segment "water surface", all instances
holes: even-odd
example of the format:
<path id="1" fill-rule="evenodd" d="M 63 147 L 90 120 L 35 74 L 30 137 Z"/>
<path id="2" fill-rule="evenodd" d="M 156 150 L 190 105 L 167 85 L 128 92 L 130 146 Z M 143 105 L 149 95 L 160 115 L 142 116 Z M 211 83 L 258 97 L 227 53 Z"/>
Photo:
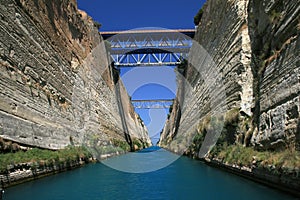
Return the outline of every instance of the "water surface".
<path id="1" fill-rule="evenodd" d="M 57 200 L 82 199 L 86 200 L 97 199 L 132 199 L 136 200 L 141 199 L 237 199 L 247 199 L 256 200 L 261 199 L 265 200 L 270 199 L 297 199 L 293 197 L 281 192 L 253 182 L 235 175 L 208 166 L 198 161 L 184 157 L 180 157 L 179 159 L 162 169 L 147 173 L 127 173 L 113 169 L 102 163 L 91 164 L 81 168 L 37 180 L 6 189 L 4 197 L 4 200 Z M 151 163 L 154 164 L 162 161 L 162 159 L 170 160 L 170 157 L 174 158 L 174 155 L 164 150 L 159 150 L 151 153 Z M 114 158 L 114 162 L 118 162 L 123 163 L 127 155 Z M 138 164 L 139 160 L 134 160 L 135 156 L 129 156 L 132 163 L 137 162 Z M 148 154 L 145 151 L 140 154 Z M 138 155 L 135 159 L 140 159 Z"/>

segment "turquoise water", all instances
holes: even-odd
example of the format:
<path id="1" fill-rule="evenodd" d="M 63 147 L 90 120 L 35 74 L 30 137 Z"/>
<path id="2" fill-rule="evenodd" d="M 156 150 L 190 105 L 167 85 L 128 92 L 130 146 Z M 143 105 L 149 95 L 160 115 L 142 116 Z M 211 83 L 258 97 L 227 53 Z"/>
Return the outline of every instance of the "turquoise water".
<path id="1" fill-rule="evenodd" d="M 82 199 L 86 200 L 95 199 L 131 199 L 135 200 L 144 199 L 236 199 L 247 199 L 256 200 L 261 199 L 265 200 L 270 199 L 297 199 L 288 195 L 223 171 L 208 166 L 200 162 L 185 157 L 181 157 L 163 169 L 147 173 L 127 173 L 113 169 L 101 163 L 87 165 L 85 167 L 62 173 L 30 182 L 6 189 L 4 197 L 4 200 L 49 200 Z M 150 162 L 155 165 L 157 161 L 161 162 L 164 158 L 168 160 L 173 154 L 161 149 L 152 153 Z M 129 154 L 112 159 L 115 163 L 119 160 L 124 163 L 124 158 L 127 158 Z M 144 152 L 139 155 L 148 154 Z M 134 162 L 138 163 L 139 159 Z"/>

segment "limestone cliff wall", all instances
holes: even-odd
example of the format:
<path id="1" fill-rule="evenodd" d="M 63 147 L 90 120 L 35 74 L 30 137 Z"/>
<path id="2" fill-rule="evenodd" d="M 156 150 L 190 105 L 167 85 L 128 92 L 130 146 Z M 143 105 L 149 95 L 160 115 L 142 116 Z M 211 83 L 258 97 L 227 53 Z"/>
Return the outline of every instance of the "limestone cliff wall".
<path id="1" fill-rule="evenodd" d="M 218 125 L 224 127 L 221 133 L 222 139 L 229 144 L 241 143 L 245 146 L 253 146 L 258 149 L 265 150 L 274 150 L 294 145 L 299 147 L 300 121 L 299 115 L 300 109 L 300 92 L 299 39 L 300 5 L 298 1 L 240 0 L 227 0 L 223 1 L 213 0 L 208 0 L 203 8 L 204 13 L 197 30 L 195 39 L 207 52 L 211 57 L 213 63 L 208 59 L 203 57 L 203 52 L 192 48 L 189 59 L 189 63 L 184 73 L 184 78 L 191 86 L 193 93 L 192 97 L 184 97 L 181 107 L 177 105 L 173 110 L 161 136 L 160 145 L 175 151 L 185 151 L 198 156 L 199 146 L 204 141 L 201 137 Z M 213 69 L 220 74 L 223 86 L 215 87 L 213 83 L 216 76 L 211 79 L 210 73 Z M 212 117 L 214 112 L 220 105 L 224 108 L 221 113 L 222 117 Z M 225 94 L 226 107 L 220 100 L 216 101 L 220 93 Z M 189 139 L 184 138 L 179 140 L 175 136 L 187 136 L 185 132 L 190 132 Z M 179 92 L 186 89 L 179 85 Z M 195 121 L 195 117 L 199 122 L 191 128 Z M 200 64 L 197 66 L 193 66 L 195 62 Z M 195 110 L 201 110 L 196 115 Z"/>
<path id="2" fill-rule="evenodd" d="M 173 134 L 184 134 L 188 129 L 189 137 L 194 137 L 198 130 L 204 128 L 200 125 L 214 114 L 213 113 L 219 110 L 224 114 L 229 110 L 236 108 L 240 108 L 243 113 L 250 116 L 252 115 L 251 109 L 253 106 L 253 91 L 252 86 L 253 76 L 251 70 L 251 48 L 250 39 L 248 31 L 248 12 L 248 1 L 207 1 L 203 8 L 204 14 L 202 19 L 198 27 L 195 37 L 195 42 L 189 56 L 187 68 L 183 74 L 186 85 L 190 85 L 190 97 L 185 93 L 180 95 L 183 100 L 181 106 L 175 106 L 182 111 L 180 118 L 176 117 L 178 111 L 174 110 L 169 121 L 168 120 L 162 135 L 161 141 L 161 145 L 170 139 L 168 127 L 175 123 L 173 119 L 179 124 L 178 132 Z M 191 139 L 185 140 L 184 145 L 167 145 L 168 147 L 177 151 L 183 148 L 187 149 L 191 143 Z M 182 93 L 182 84 L 179 84 L 179 93 Z M 177 142 L 182 144 L 182 139 Z"/>
<path id="3" fill-rule="evenodd" d="M 254 81 L 255 99 L 255 130 L 251 140 L 253 144 L 263 149 L 276 148 L 279 146 L 285 146 L 292 143 L 299 147 L 300 141 L 300 80 L 300 40 L 299 36 L 300 30 L 300 3 L 297 1 L 257 1 L 250 1 L 249 19 L 251 42 L 251 46 L 253 50 L 252 57 L 252 67 L 255 77 Z"/>
<path id="4" fill-rule="evenodd" d="M 106 52 L 104 42 L 97 29 L 97 24 L 84 12 L 77 9 L 76 0 L 56 0 L 52 1 L 42 0 L 29 1 L 25 0 L 1 0 L 0 11 L 0 92 L 0 137 L 21 144 L 51 149 L 59 149 L 71 144 L 83 144 L 101 146 L 112 144 L 114 140 L 125 141 L 122 120 L 128 124 L 128 131 L 132 138 L 138 139 L 147 146 L 151 143 L 145 127 L 134 112 L 124 87 L 117 91 L 115 87 L 117 83 L 114 77 L 119 76 L 112 68 Z M 121 118 L 118 102 L 120 95 L 122 105 L 125 109 L 125 119 Z"/>

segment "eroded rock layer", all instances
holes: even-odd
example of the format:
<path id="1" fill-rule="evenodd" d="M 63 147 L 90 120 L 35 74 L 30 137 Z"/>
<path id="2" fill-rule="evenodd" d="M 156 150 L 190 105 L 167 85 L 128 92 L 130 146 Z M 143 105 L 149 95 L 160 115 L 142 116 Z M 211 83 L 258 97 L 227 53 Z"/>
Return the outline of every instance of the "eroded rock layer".
<path id="1" fill-rule="evenodd" d="M 255 111 L 256 129 L 251 139 L 252 143 L 264 149 L 275 148 L 293 143 L 299 147 L 300 141 L 299 139 L 300 135 L 300 120 L 299 116 L 300 110 L 300 43 L 299 35 L 300 31 L 300 5 L 298 1 L 254 1 L 250 1 L 251 10 L 248 11 L 250 15 L 249 20 L 253 53 L 252 66 L 255 75 L 254 84 L 254 88 L 257 92 L 255 98 Z"/>
<path id="2" fill-rule="evenodd" d="M 160 145 L 177 152 L 188 152 L 192 150 L 195 155 L 202 156 L 206 154 L 198 154 L 200 148 L 195 141 L 204 139 L 198 135 L 204 135 L 220 126 L 225 127 L 219 131 L 226 144 L 240 144 L 254 147 L 259 150 L 276 150 L 288 147 L 299 147 L 300 121 L 299 117 L 300 109 L 300 76 L 299 55 L 300 5 L 298 1 L 240 0 L 212 1 L 208 0 L 203 8 L 203 16 L 199 24 L 195 38 L 197 44 L 191 50 L 187 66 L 184 70 L 184 79 L 191 87 L 192 95 L 187 98 L 186 87 L 179 83 L 179 90 L 175 104 L 161 136 Z M 196 48 L 200 44 L 206 51 Z M 217 139 L 212 139 L 210 147 L 215 143 Z M 200 137 L 192 141 L 196 134 Z M 182 93 L 184 97 L 180 104 Z M 207 148 L 206 153 L 212 149 Z M 220 100 L 220 96 L 225 97 Z"/>
<path id="3" fill-rule="evenodd" d="M 1 0 L 0 11 L 0 92 L 0 137 L 25 145 L 34 146 L 51 149 L 59 149 L 69 145 L 76 145 L 105 146 L 113 144 L 122 144 L 125 140 L 125 134 L 129 134 L 132 141 L 141 146 L 147 146 L 151 144 L 146 128 L 134 111 L 122 82 L 118 80 L 118 73 L 112 67 L 107 55 L 104 42 L 99 34 L 96 23 L 84 12 L 77 9 L 76 0 L 51 1 L 45 0 Z"/>
<path id="4" fill-rule="evenodd" d="M 188 62 L 188 66 L 185 70 L 184 75 L 184 81 L 188 83 L 192 91 L 188 98 L 184 94 L 181 109 L 181 116 L 179 126 L 177 134 L 182 134 L 189 129 L 190 137 L 194 136 L 195 130 L 199 129 L 199 121 L 205 121 L 205 118 L 210 117 L 218 110 L 223 114 L 228 110 L 238 108 L 247 115 L 252 116 L 251 108 L 253 107 L 253 77 L 250 64 L 251 60 L 251 47 L 247 21 L 248 15 L 247 11 L 248 7 L 247 1 L 218 1 L 217 7 L 215 1 L 208 1 L 203 8 L 204 14 L 195 37 L 195 43 L 191 50 Z M 161 144 L 166 143 L 163 141 L 170 140 L 167 127 L 174 123 L 171 118 L 176 111 L 175 109 L 163 132 L 163 136 L 161 139 Z M 181 147 L 188 148 L 192 141 L 187 139 L 185 144 Z M 181 84 L 179 84 L 179 94 L 182 89 Z M 176 106 L 179 110 L 181 106 Z M 190 129 L 191 125 L 195 128 Z M 171 144 L 170 148 L 175 147 Z"/>

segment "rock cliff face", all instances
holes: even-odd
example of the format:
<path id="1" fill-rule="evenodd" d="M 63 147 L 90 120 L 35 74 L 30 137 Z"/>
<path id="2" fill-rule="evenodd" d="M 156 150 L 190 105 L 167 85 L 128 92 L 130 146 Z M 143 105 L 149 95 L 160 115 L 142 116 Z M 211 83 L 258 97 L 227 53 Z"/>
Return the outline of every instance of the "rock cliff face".
<path id="1" fill-rule="evenodd" d="M 0 11 L 0 90 L 0 137 L 20 144 L 51 149 L 59 149 L 69 145 L 84 145 L 105 147 L 114 144 L 119 145 L 125 143 L 125 134 L 129 134 L 131 140 L 146 147 L 151 144 L 146 128 L 134 111 L 122 82 L 118 80 L 118 74 L 112 67 L 106 51 L 104 42 L 97 29 L 97 25 L 85 12 L 77 10 L 76 0 L 51 1 L 43 0 L 1 0 Z"/>
<path id="2" fill-rule="evenodd" d="M 203 16 L 200 22 L 195 39 L 207 52 L 211 56 L 211 60 L 203 57 L 204 53 L 192 47 L 187 66 L 184 70 L 184 78 L 191 86 L 193 93 L 192 97 L 184 98 L 181 106 L 176 102 L 161 136 L 160 145 L 177 152 L 184 151 L 197 157 L 208 156 L 207 152 L 211 152 L 211 148 L 216 142 L 215 138 L 203 154 L 199 153 L 200 147 L 206 135 L 217 127 L 222 126 L 221 134 L 218 141 L 230 145 L 239 144 L 259 150 L 299 149 L 300 121 L 300 59 L 299 55 L 300 43 L 299 39 L 300 25 L 300 5 L 298 1 L 242 0 L 228 0 L 224 1 L 208 0 L 203 8 Z M 179 84 L 178 98 L 180 102 L 182 91 L 187 89 Z M 184 132 L 190 132 L 189 139 L 177 140 L 179 135 L 188 136 Z M 225 94 L 223 103 L 215 100 L 221 93 Z M 214 70 L 220 74 L 221 78 L 209 74 Z M 194 124 L 195 117 L 200 121 L 191 129 L 186 128 Z M 214 82 L 221 82 L 223 86 L 214 86 Z M 195 115 L 193 110 L 201 110 L 200 114 Z M 215 114 L 221 106 L 223 111 Z"/>
<path id="3" fill-rule="evenodd" d="M 265 0 L 208 0 L 203 8 L 203 15 L 200 21 L 194 43 L 189 55 L 188 63 L 178 67 L 178 85 L 177 98 L 161 135 L 159 145 L 178 153 L 183 153 L 194 158 L 203 158 L 210 164 L 220 167 L 263 183 L 299 195 L 300 179 L 299 175 L 300 163 L 300 60 L 299 52 L 300 48 L 300 6 L 299 1 Z M 200 49 L 200 44 L 206 50 Z"/>
<path id="4" fill-rule="evenodd" d="M 254 111 L 255 129 L 254 133 L 251 139 L 252 144 L 264 149 L 275 148 L 293 143 L 299 148 L 300 128 L 300 120 L 299 116 L 300 110 L 300 59 L 299 55 L 300 45 L 300 40 L 299 36 L 300 30 L 300 5 L 298 1 L 257 1 L 250 1 L 249 19 L 251 43 L 251 47 L 253 51 L 252 67 L 255 77 L 253 86 L 255 91 L 255 107 Z"/>
<path id="5" fill-rule="evenodd" d="M 161 144 L 165 143 L 169 131 L 167 127 L 174 123 L 172 117 L 176 119 L 175 121 L 181 120 L 177 134 L 187 131 L 184 129 L 180 130 L 183 126 L 188 127 L 196 123 L 196 125 L 190 132 L 190 137 L 194 137 L 197 131 L 204 128 L 210 119 L 213 113 L 220 110 L 223 115 L 228 110 L 239 108 L 245 115 L 252 116 L 251 108 L 253 107 L 253 75 L 251 71 L 251 47 L 247 21 L 248 15 L 247 11 L 248 5 L 248 1 L 208 1 L 203 8 L 204 14 L 196 34 L 195 38 L 196 43 L 191 50 L 188 65 L 183 75 L 186 82 L 190 85 L 192 91 L 192 97 L 186 98 L 184 94 L 181 109 L 181 118 L 174 116 L 177 110 L 174 110 L 163 132 L 163 136 L 161 139 Z M 200 45 L 207 51 L 205 52 L 200 48 L 193 48 L 198 45 Z M 187 148 L 191 143 L 190 140 L 183 146 Z M 181 93 L 182 88 L 179 83 L 179 93 Z M 201 110 L 196 115 L 193 110 Z M 195 121 L 194 118 L 198 118 L 199 122 Z M 219 99 L 219 101 L 214 100 Z M 175 107 L 180 108 L 180 106 Z"/>

